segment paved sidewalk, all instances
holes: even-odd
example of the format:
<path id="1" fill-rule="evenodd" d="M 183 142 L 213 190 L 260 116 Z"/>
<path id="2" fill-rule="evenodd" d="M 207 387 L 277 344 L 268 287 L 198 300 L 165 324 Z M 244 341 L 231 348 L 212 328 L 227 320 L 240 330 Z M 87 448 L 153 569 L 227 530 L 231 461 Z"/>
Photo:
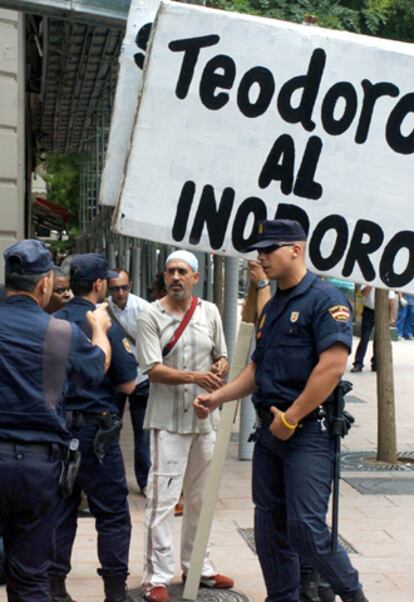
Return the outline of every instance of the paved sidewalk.
<path id="1" fill-rule="evenodd" d="M 363 495 L 347 483 L 342 481 L 341 490 L 339 531 L 341 535 L 357 552 L 352 554 L 352 560 L 359 570 L 370 602 L 414 602 L 414 499 L 412 495 Z M 256 602 L 264 601 L 265 591 L 257 558 L 238 529 L 251 529 L 253 525 L 253 511 L 250 493 L 251 463 L 237 461 L 237 443 L 233 442 L 230 447 L 211 536 L 212 557 L 219 571 L 234 576 L 236 588 Z M 414 341 L 393 342 L 395 377 L 398 447 L 400 452 L 414 452 Z M 73 555 L 73 568 L 68 583 L 68 589 L 77 602 L 103 602 L 102 581 L 97 576 L 96 538 L 92 519 L 82 517 L 79 521 L 79 528 Z M 376 447 L 376 375 L 367 370 L 359 374 L 345 374 L 354 383 L 353 400 L 348 407 L 358 421 L 345 441 L 344 452 L 374 451 Z M 128 423 L 122 436 L 131 494 L 130 502 L 133 524 L 133 533 L 130 560 L 131 573 L 129 583 L 131 589 L 138 586 L 142 574 L 144 498 L 138 494 L 132 471 L 132 441 L 130 427 Z M 414 479 L 414 472 L 343 472 L 344 479 L 356 477 Z M 178 545 L 181 518 L 175 518 L 176 537 Z M 0 601 L 4 598 L 4 590 L 0 590 Z M 181 572 L 177 564 L 177 580 Z"/>

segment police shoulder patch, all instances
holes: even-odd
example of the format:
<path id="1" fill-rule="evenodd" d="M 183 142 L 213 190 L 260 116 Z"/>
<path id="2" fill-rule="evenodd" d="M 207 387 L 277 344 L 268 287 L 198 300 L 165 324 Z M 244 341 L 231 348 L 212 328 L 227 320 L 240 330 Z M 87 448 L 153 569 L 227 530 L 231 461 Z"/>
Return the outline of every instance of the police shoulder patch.
<path id="1" fill-rule="evenodd" d="M 122 339 L 122 341 L 123 345 L 127 352 L 132 353 L 132 349 L 130 343 L 126 337 Z"/>
<path id="2" fill-rule="evenodd" d="M 343 305 L 336 305 L 329 308 L 329 312 L 332 318 L 337 321 L 343 322 L 347 322 L 350 318 L 350 311 L 348 307 Z"/>

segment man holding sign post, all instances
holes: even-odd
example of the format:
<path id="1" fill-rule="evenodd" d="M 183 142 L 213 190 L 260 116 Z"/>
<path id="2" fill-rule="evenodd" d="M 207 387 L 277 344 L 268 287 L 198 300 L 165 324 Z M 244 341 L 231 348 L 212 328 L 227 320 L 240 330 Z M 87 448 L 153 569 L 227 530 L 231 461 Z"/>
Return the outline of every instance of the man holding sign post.
<path id="1" fill-rule="evenodd" d="M 194 403 L 198 418 L 205 418 L 221 404 L 253 393 L 259 424 L 253 462 L 253 499 L 255 506 L 255 533 L 257 550 L 268 593 L 267 602 L 297 602 L 299 598 L 299 556 L 311 564 L 331 585 L 344 602 L 367 602 L 358 579 L 358 573 L 352 566 L 345 550 L 340 544 L 332 551 L 330 533 L 325 522 L 333 475 L 333 441 L 329 419 L 332 395 L 344 371 L 352 343 L 352 319 L 348 303 L 340 291 L 320 280 L 307 270 L 304 258 L 306 235 L 300 224 L 292 220 L 271 220 L 259 223 L 257 241 L 248 250 L 258 249 L 260 261 L 267 277 L 278 282 L 278 291 L 265 307 L 258 324 L 256 349 L 251 362 L 232 382 L 211 393 L 198 396 Z"/>
<path id="2" fill-rule="evenodd" d="M 151 384 L 144 426 L 151 432 L 151 452 L 152 464 L 149 473 L 145 522 L 144 597 L 150 602 L 169 602 L 167 587 L 175 576 L 175 564 L 173 550 L 173 524 L 174 508 L 183 492 L 185 501 L 181 537 L 181 564 L 184 582 L 187 576 L 203 495 L 203 491 L 215 444 L 218 411 L 206 420 L 198 420 L 193 410 L 192 402 L 197 392 L 214 390 L 221 386 L 228 371 L 227 352 L 220 315 L 216 306 L 193 296 L 192 291 L 199 278 L 198 261 L 195 255 L 182 249 L 167 256 L 164 277 L 167 295 L 154 303 L 138 317 L 138 329 L 140 345 L 136 348 L 142 372 L 148 374 Z M 204 586 L 225 589 L 233 587 L 233 580 L 217 573 L 206 550 L 200 582 Z"/>

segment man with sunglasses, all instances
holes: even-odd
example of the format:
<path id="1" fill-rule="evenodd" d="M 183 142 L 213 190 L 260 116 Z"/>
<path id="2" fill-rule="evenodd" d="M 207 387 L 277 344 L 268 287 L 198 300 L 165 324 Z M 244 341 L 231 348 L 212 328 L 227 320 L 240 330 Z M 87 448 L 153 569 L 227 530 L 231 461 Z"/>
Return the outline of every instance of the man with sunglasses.
<path id="1" fill-rule="evenodd" d="M 134 470 L 139 489 L 145 496 L 150 465 L 150 444 L 149 431 L 143 430 L 143 425 L 149 392 L 149 381 L 148 376 L 144 375 L 138 365 L 135 391 L 130 395 L 118 394 L 118 398 L 120 414 L 123 414 L 127 398 L 129 402 L 130 413 L 134 436 Z M 124 340 L 136 357 L 138 317 L 149 306 L 148 302 L 131 292 L 132 284 L 129 273 L 124 269 L 115 269 L 117 276 L 109 279 L 109 311 L 111 318 L 119 323 L 125 334 Z"/>
<path id="2" fill-rule="evenodd" d="M 253 499 L 255 507 L 255 535 L 257 550 L 268 594 L 267 602 L 299 602 L 300 558 L 304 559 L 330 583 L 334 591 L 345 602 L 367 602 L 357 572 L 353 567 L 346 551 L 339 543 L 333 551 L 326 518 L 333 477 L 334 439 L 325 417 L 324 404 L 331 402 L 333 393 L 345 369 L 352 342 L 352 325 L 351 310 L 343 294 L 333 286 L 320 280 L 307 270 L 305 261 L 306 235 L 301 225 L 294 220 L 270 220 L 258 223 L 257 241 L 245 251 L 257 250 L 259 260 L 268 279 L 277 281 L 278 290 L 264 308 L 258 324 L 255 350 L 250 363 L 232 382 L 211 393 L 197 396 L 194 405 L 198 418 L 205 417 L 222 403 L 252 394 L 258 417 L 258 427 L 253 462 Z"/>

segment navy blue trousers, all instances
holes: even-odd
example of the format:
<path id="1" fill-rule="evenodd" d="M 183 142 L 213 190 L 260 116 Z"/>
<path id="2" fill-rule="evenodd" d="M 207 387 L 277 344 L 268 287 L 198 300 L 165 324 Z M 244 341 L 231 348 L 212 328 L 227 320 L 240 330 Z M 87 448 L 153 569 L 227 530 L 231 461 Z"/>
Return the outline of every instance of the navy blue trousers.
<path id="1" fill-rule="evenodd" d="M 373 329 L 375 324 L 375 311 L 369 308 L 364 306 L 362 314 L 361 326 L 360 341 L 356 350 L 353 366 L 362 368 L 364 365 L 364 360 L 370 338 Z M 374 369 L 375 367 L 375 349 L 374 353 L 371 359 L 371 364 Z"/>
<path id="2" fill-rule="evenodd" d="M 150 452 L 150 435 L 149 431 L 143 429 L 144 418 L 147 405 L 149 390 L 149 385 L 147 381 L 137 386 L 133 394 L 128 397 L 131 420 L 134 437 L 134 468 L 135 476 L 139 487 L 142 491 L 147 485 L 149 470 L 151 465 Z M 120 415 L 123 415 L 127 398 L 127 395 L 118 395 L 117 399 Z"/>
<path id="3" fill-rule="evenodd" d="M 352 566 L 344 548 L 339 543 L 336 552 L 331 551 L 330 532 L 326 524 L 326 518 L 333 474 L 333 441 L 328 432 L 323 432 L 318 421 L 310 421 L 297 431 L 289 441 L 284 442 L 277 439 L 264 426 L 259 429 L 253 457 L 253 499 L 255 507 L 255 535 L 257 551 L 267 590 L 267 602 L 299 602 L 300 566 L 299 556 L 326 579 L 338 595 L 347 595 L 360 589 L 358 573 Z"/>
<path id="4" fill-rule="evenodd" d="M 98 556 L 101 566 L 97 573 L 103 576 L 127 576 L 131 525 L 127 497 L 128 493 L 123 460 L 119 442 L 115 442 L 105 456 L 102 465 L 98 461 L 93 450 L 93 440 L 97 430 L 97 426 L 87 426 L 78 431 L 74 431 L 73 435 L 79 439 L 82 458 L 79 472 L 73 494 L 63 500 L 59 523 L 55 536 L 53 559 L 49 574 L 65 576 L 71 571 L 70 559 L 77 528 L 77 518 L 82 489 L 88 498 L 89 508 L 96 521 Z"/>
<path id="5" fill-rule="evenodd" d="M 4 574 L 4 569 L 5 559 L 4 548 L 3 539 L 0 535 L 0 585 L 1 585 L 5 583 Z"/>
<path id="6" fill-rule="evenodd" d="M 61 467 L 60 459 L 54 453 L 30 451 L 27 446 L 15 444 L 14 449 L 9 451 L 0 448 L 0 531 L 3 535 L 6 560 L 5 568 L 8 602 L 50 602 L 48 571 L 50 559 L 52 535 L 57 525 L 61 500 L 58 490 L 58 484 Z"/>

